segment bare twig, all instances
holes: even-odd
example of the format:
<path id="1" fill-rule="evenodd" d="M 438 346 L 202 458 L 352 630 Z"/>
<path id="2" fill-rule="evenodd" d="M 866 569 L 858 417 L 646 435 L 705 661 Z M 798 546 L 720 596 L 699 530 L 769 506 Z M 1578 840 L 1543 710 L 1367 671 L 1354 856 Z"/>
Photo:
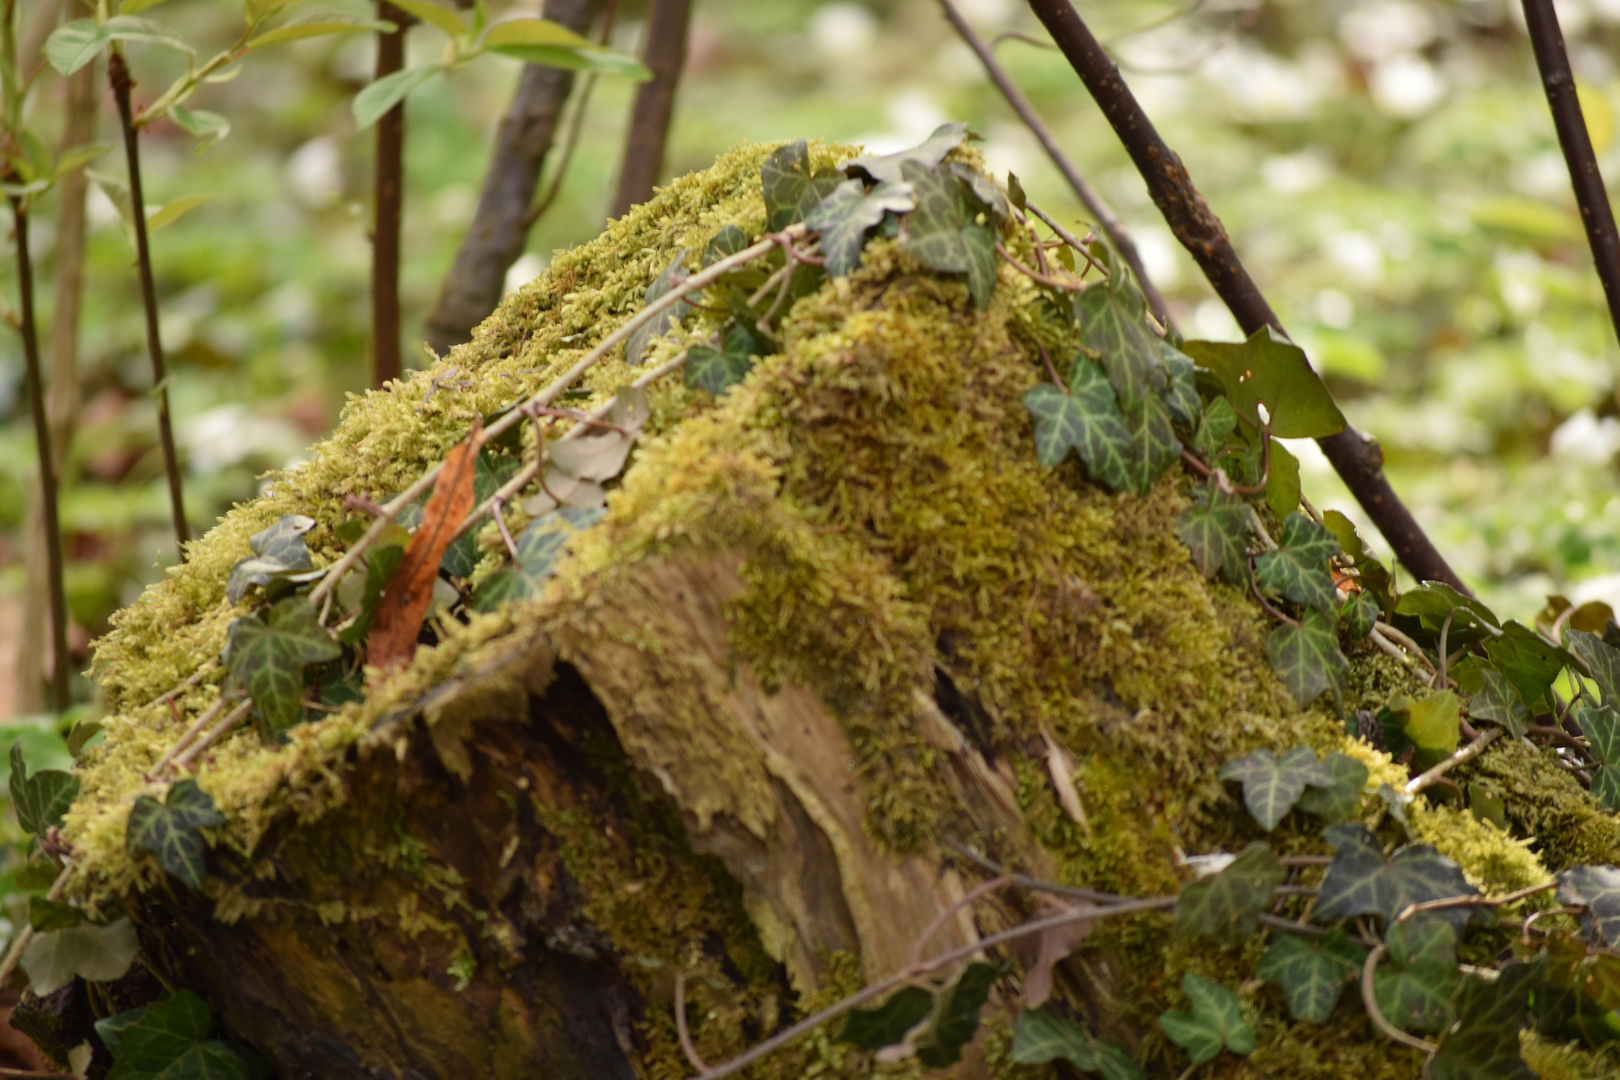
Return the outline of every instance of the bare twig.
<path id="1" fill-rule="evenodd" d="M 400 377 L 402 369 L 400 338 L 399 273 L 403 196 L 403 159 L 405 102 L 402 98 L 377 121 L 375 139 L 371 290 L 372 296 L 372 386 L 379 389 Z M 379 32 L 374 76 L 378 81 L 398 72 L 404 67 L 405 34 L 414 19 L 384 0 L 377 0 L 377 19 L 395 24 L 393 32 Z"/>
<path id="2" fill-rule="evenodd" d="M 149 780 L 157 778 L 175 757 L 179 753 L 187 746 L 214 720 L 227 704 L 227 699 L 221 695 L 182 733 L 180 738 L 172 745 L 146 775 Z"/>
<path id="3" fill-rule="evenodd" d="M 1369 953 L 1364 966 L 1361 982 L 1362 995 L 1367 1014 L 1374 1024 L 1385 1036 L 1398 1043 L 1431 1054 L 1438 1049 L 1437 1045 L 1426 1040 L 1413 1036 L 1391 1024 L 1383 1015 L 1376 1000 L 1374 975 L 1378 962 L 1387 950 L 1387 946 L 1380 941 Z"/>
<path id="4" fill-rule="evenodd" d="M 1075 292 L 1083 291 L 1087 286 L 1079 282 L 1064 282 L 1041 273 L 1026 266 L 1010 254 L 999 238 L 994 241 L 997 253 L 1012 267 L 1038 283 L 1061 290 Z"/>
<path id="5" fill-rule="evenodd" d="M 1438 782 L 1447 771 L 1476 757 L 1505 732 L 1502 728 L 1491 728 L 1445 759 L 1418 776 L 1412 779 L 1405 785 L 1404 790 L 1407 795 L 1414 795 Z"/>
<path id="6" fill-rule="evenodd" d="M 626 139 L 620 177 L 610 216 L 620 218 L 633 206 L 650 198 L 661 172 L 677 88 L 685 59 L 692 0 L 653 0 L 646 27 L 643 61 L 653 77 L 639 86 Z"/>
<path id="7" fill-rule="evenodd" d="M 1068 246 L 1083 256 L 1091 266 L 1106 276 L 1108 271 L 1091 253 L 1089 244 L 1077 237 L 1063 226 L 1052 216 L 1035 204 L 1026 199 L 1025 208 L 1049 227 Z M 1164 318 L 1169 318 L 1167 312 Z"/>
<path id="8" fill-rule="evenodd" d="M 176 770 L 185 769 L 198 757 L 241 720 L 253 707 L 252 701 L 243 701 L 228 713 L 185 751 L 173 759 L 173 766 Z"/>
<path id="9" fill-rule="evenodd" d="M 700 1076 L 708 1076 L 711 1071 L 697 1052 L 691 1039 L 686 1018 L 685 999 L 686 972 L 677 972 L 675 977 L 674 1004 L 674 1011 L 679 1042 L 684 1055 Z"/>
<path id="10" fill-rule="evenodd" d="M 1559 141 L 1566 161 L 1598 275 L 1606 295 L 1612 322 L 1620 335 L 1620 235 L 1579 102 L 1576 81 L 1569 63 L 1553 0 L 1522 0 L 1528 30 Z"/>
<path id="11" fill-rule="evenodd" d="M 1192 184 L 1185 167 L 1164 142 L 1107 55 L 1067 0 L 1028 0 L 1032 8 L 1103 111 L 1146 181 L 1150 194 L 1179 241 L 1188 250 L 1247 335 L 1270 325 L 1282 330 L 1281 323 L 1239 259 L 1221 223 Z M 1373 440 L 1348 426 L 1340 432 L 1317 440 L 1330 462 L 1391 545 L 1400 560 L 1418 580 L 1439 580 L 1467 593 L 1467 588 L 1446 562 L 1391 487 L 1382 469 L 1382 454 Z"/>
<path id="12" fill-rule="evenodd" d="M 1421 913 L 1463 907 L 1499 907 L 1511 904 L 1558 887 L 1556 880 L 1539 885 L 1526 887 L 1495 898 L 1476 896 L 1462 896 L 1442 898 L 1408 905 L 1396 916 L 1395 923 L 1404 922 Z"/>
<path id="13" fill-rule="evenodd" d="M 929 940 L 959 912 L 984 896 L 1000 890 L 1014 883 L 1013 878 L 1002 876 L 980 884 L 970 890 L 934 918 L 918 936 L 914 943 L 909 965 L 914 968 L 922 964 L 924 948 Z"/>
<path id="14" fill-rule="evenodd" d="M 153 374 L 159 437 L 168 485 L 172 516 L 180 561 L 185 561 L 189 530 L 184 510 L 182 481 L 171 422 L 166 367 L 159 331 L 158 306 L 149 248 L 139 151 L 139 136 L 132 110 L 131 99 L 132 79 L 120 48 L 115 44 L 108 53 L 108 75 L 119 116 L 126 156 L 132 220 L 144 311 L 147 343 Z"/>
<path id="15" fill-rule="evenodd" d="M 1132 271 L 1150 308 L 1162 325 L 1174 326 L 1167 303 L 1147 275 L 1134 242 L 1107 204 L 1083 177 L 1058 146 L 1050 131 L 988 47 L 969 26 L 951 0 L 939 0 L 946 17 L 961 38 L 974 52 L 1012 109 L 1035 136 L 1053 163 Z M 1038 214 L 1049 226 L 1054 223 L 1043 214 Z"/>

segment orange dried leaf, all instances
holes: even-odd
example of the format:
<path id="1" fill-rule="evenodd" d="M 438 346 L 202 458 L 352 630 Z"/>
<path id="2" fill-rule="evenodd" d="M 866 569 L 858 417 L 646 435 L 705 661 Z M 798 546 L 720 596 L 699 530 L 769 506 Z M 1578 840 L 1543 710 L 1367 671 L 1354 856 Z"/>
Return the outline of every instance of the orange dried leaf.
<path id="1" fill-rule="evenodd" d="M 421 523 L 413 534 L 400 563 L 384 589 L 367 642 L 367 664 L 380 671 L 411 659 L 432 595 L 440 563 L 462 520 L 475 506 L 474 479 L 481 432 L 476 428 L 466 441 L 450 450 L 423 512 Z"/>

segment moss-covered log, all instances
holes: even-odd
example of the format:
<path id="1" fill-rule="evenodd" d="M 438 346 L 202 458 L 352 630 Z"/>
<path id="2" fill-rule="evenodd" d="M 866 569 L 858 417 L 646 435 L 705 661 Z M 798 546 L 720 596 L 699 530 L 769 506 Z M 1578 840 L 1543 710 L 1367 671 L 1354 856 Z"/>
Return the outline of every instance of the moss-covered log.
<path id="1" fill-rule="evenodd" d="M 970 942 L 1036 913 L 1039 901 L 1008 892 L 957 906 L 986 873 L 954 852 L 967 844 L 1029 874 L 1137 897 L 1172 893 L 1182 884 L 1181 853 L 1240 849 L 1254 830 L 1215 776 L 1221 764 L 1257 747 L 1345 749 L 1370 765 L 1369 793 L 1406 772 L 1346 737 L 1332 701 L 1297 708 L 1265 660 L 1266 616 L 1248 595 L 1201 576 L 1174 530 L 1190 481 L 1171 474 L 1143 497 L 1101 490 L 1073 460 L 1053 471 L 1037 462 L 1023 394 L 1044 376 L 1041 355 L 1073 356 L 1075 328 L 1029 281 L 1004 266 L 987 310 L 976 310 L 962 281 L 923 270 L 892 240 L 873 239 L 859 271 L 796 299 L 780 327 L 783 349 L 718 399 L 669 379 L 652 387 L 652 420 L 599 525 L 581 533 L 542 597 L 462 621 L 444 614 L 408 669 L 372 680 L 366 698 L 293 728 L 279 745 L 244 728 L 200 758 L 195 776 L 229 820 L 214 831 L 206 887 L 192 892 L 124 848 L 127 811 L 163 752 L 216 695 L 227 626 L 254 603 L 230 604 L 223 585 L 253 534 L 290 512 L 316 520 L 307 540 L 319 565 L 339 558 L 346 496 L 398 492 L 487 416 L 560 373 L 640 306 L 646 285 L 682 250 L 698 252 L 724 224 L 761 236 L 760 149 L 747 147 L 672 185 L 590 244 L 565 254 L 434 370 L 352 402 L 336 435 L 214 529 L 100 643 L 96 669 L 109 706 L 108 738 L 82 765 L 84 793 L 67 818 L 79 902 L 132 914 L 153 970 L 206 996 L 236 1033 L 290 1077 L 685 1077 L 671 1003 L 681 973 L 697 1052 L 710 1063 L 730 1058 L 813 1008 L 903 967 L 932 923 L 931 951 Z M 1058 975 L 1062 1005 L 1165 1077 L 1183 1068 L 1154 1022 L 1187 970 L 1239 984 L 1253 973 L 1256 951 L 1172 942 L 1163 914 L 1098 926 Z M 1534 884 L 1572 859 L 1613 861 L 1620 832 L 1560 771 L 1529 753 L 1474 766 L 1479 783 L 1535 787 L 1512 836 L 1441 806 L 1411 806 L 1411 826 L 1489 890 Z M 1245 986 L 1260 1045 L 1250 1057 L 1221 1056 L 1204 1077 L 1411 1077 L 1421 1057 L 1378 1037 L 1360 1010 L 1342 1007 L 1323 1026 L 1293 1022 L 1274 987 Z M 769 1058 L 755 1075 L 859 1077 L 890 1068 L 822 1033 Z M 1377 704 L 1412 676 L 1366 644 L 1351 646 L 1350 705 Z M 988 1023 L 959 1072 L 1008 1074 L 1009 1025 Z M 617 353 L 587 377 L 591 407 L 640 374 Z M 725 317 L 702 308 L 650 353 L 665 360 Z M 1082 816 L 1062 805 L 1052 758 L 1070 761 Z M 1324 850 L 1287 822 L 1272 837 L 1282 850 Z M 482 577 L 503 559 L 501 537 L 484 528 Z M 1528 843 L 1552 822 L 1562 831 L 1537 857 Z M 172 710 L 152 699 L 197 674 Z M 812 149 L 823 166 L 850 152 Z"/>

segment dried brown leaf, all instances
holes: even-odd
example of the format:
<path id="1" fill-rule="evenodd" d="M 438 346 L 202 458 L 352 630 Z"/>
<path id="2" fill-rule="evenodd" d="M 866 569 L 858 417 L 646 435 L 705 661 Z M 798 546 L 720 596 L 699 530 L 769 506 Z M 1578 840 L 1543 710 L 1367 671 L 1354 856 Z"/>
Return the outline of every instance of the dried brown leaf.
<path id="1" fill-rule="evenodd" d="M 1073 778 L 1077 763 L 1066 749 L 1057 742 L 1049 731 L 1043 730 L 1043 737 L 1046 743 L 1048 768 L 1061 805 L 1070 818 L 1081 826 L 1088 839 L 1093 835 L 1090 825 Z"/>

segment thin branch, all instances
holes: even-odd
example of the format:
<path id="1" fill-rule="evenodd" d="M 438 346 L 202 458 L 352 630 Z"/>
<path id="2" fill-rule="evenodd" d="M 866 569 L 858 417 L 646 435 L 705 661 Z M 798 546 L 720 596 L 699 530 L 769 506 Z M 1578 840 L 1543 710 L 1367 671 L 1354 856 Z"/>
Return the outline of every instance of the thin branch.
<path id="1" fill-rule="evenodd" d="M 1106 54 L 1068 0 L 1028 0 L 1031 7 L 1095 99 L 1146 181 L 1149 191 L 1175 236 L 1188 250 L 1247 335 L 1270 325 L 1282 330 L 1281 323 L 1239 259 L 1221 223 L 1192 184 L 1185 167 L 1164 142 Z M 1403 565 L 1419 580 L 1442 580 L 1463 592 L 1468 591 L 1397 496 L 1382 470 L 1382 454 L 1374 441 L 1347 425 L 1341 432 L 1317 440 L 1327 458 L 1396 552 Z"/>
<path id="2" fill-rule="evenodd" d="M 1553 0 L 1522 0 L 1528 30 L 1557 134 L 1566 162 L 1598 275 L 1606 296 L 1613 324 L 1620 335 L 1620 235 L 1580 105 L 1575 78 L 1568 59 Z"/>
<path id="3" fill-rule="evenodd" d="M 708 1076 L 711 1071 L 699 1055 L 690 1037 L 685 1011 L 686 1004 L 685 995 L 686 972 L 677 972 L 675 978 L 674 1011 L 679 1042 L 684 1055 L 700 1076 Z"/>
<path id="4" fill-rule="evenodd" d="M 220 696 L 189 726 L 146 775 L 149 780 L 159 777 L 175 756 L 183 750 L 214 720 L 227 704 L 227 698 Z"/>
<path id="5" fill-rule="evenodd" d="M 1063 242 L 1083 256 L 1091 266 L 1106 276 L 1107 268 L 1101 265 L 1090 252 L 1089 245 L 1077 237 L 1063 226 L 1052 216 L 1032 202 L 1026 199 L 1025 209 L 1037 217 L 1050 228 Z M 1169 317 L 1167 312 L 1165 318 Z"/>
<path id="6" fill-rule="evenodd" d="M 1035 136 L 1076 195 L 1130 268 L 1150 308 L 1162 325 L 1175 326 L 1167 303 L 1147 275 L 1134 242 L 1107 204 L 1083 177 L 1058 146 L 1051 133 L 991 51 L 966 22 L 951 0 L 939 0 L 946 17 L 961 38 L 976 54 L 990 77 L 1014 111 Z M 1043 213 L 1041 218 L 1052 224 Z"/>
<path id="7" fill-rule="evenodd" d="M 1436 1044 L 1409 1034 L 1390 1023 L 1383 1015 L 1376 1000 L 1374 975 L 1377 964 L 1388 948 L 1381 941 L 1369 953 L 1364 966 L 1361 982 L 1362 995 L 1367 1014 L 1377 1028 L 1388 1038 L 1403 1045 L 1431 1054 L 1438 1049 Z"/>
<path id="8" fill-rule="evenodd" d="M 1558 882 L 1552 881 L 1539 885 L 1526 887 L 1495 898 L 1476 896 L 1447 897 L 1408 905 L 1396 916 L 1395 923 L 1403 923 L 1420 913 L 1463 907 L 1499 907 L 1518 902 L 1531 896 L 1557 888 Z"/>
<path id="9" fill-rule="evenodd" d="M 184 510 L 182 480 L 172 429 L 165 360 L 159 332 L 158 305 L 150 256 L 139 152 L 139 136 L 133 116 L 131 101 L 132 81 L 127 64 L 117 45 L 108 51 L 108 76 L 119 116 L 125 150 L 131 206 L 132 227 L 135 234 L 137 259 L 144 311 L 146 336 L 153 375 L 159 437 L 168 485 L 173 523 L 180 561 L 186 561 L 189 530 Z"/>
<path id="10" fill-rule="evenodd" d="M 1002 876 L 982 883 L 966 893 L 934 918 L 916 938 L 910 957 L 910 966 L 914 968 L 923 963 L 923 950 L 928 941 L 959 912 L 984 896 L 993 893 L 1014 883 L 1012 877 Z"/>
<path id="11" fill-rule="evenodd" d="M 403 97 L 376 122 L 373 193 L 371 301 L 372 328 L 371 341 L 372 361 L 371 386 L 379 389 L 401 377 L 402 367 L 400 335 L 399 274 L 403 200 L 403 169 L 405 103 Z M 379 81 L 404 69 L 405 32 L 414 19 L 384 0 L 377 0 L 377 19 L 394 23 L 396 30 L 379 34 L 374 78 Z"/>
<path id="12" fill-rule="evenodd" d="M 1408 782 L 1403 789 L 1407 795 L 1414 795 L 1438 782 L 1447 771 L 1476 757 L 1505 732 L 1503 728 L 1492 728 L 1428 770 Z"/>
<path id="13" fill-rule="evenodd" d="M 1009 253 L 999 238 L 994 241 L 996 252 L 1012 267 L 1039 284 L 1065 291 L 1076 292 L 1082 291 L 1087 287 L 1079 282 L 1064 282 L 1041 273 L 1026 266 Z"/>
<path id="14" fill-rule="evenodd" d="M 645 29 L 643 61 L 654 77 L 639 86 L 626 139 L 619 182 L 610 213 L 613 218 L 621 217 L 633 206 L 649 199 L 661 174 L 675 98 L 686 55 L 690 18 L 691 0 L 653 0 Z"/>
<path id="15" fill-rule="evenodd" d="M 253 701 L 243 701 L 228 713 L 212 728 L 188 749 L 173 760 L 173 767 L 178 770 L 187 768 L 191 763 L 241 720 L 253 707 Z"/>

